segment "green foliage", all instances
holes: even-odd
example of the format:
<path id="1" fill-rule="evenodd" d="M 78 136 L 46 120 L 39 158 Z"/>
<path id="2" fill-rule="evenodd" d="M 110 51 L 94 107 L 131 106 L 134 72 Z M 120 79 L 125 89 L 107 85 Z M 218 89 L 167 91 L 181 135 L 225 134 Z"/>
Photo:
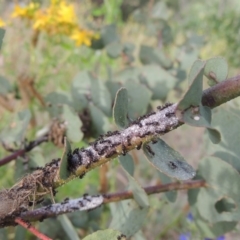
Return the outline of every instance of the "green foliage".
<path id="1" fill-rule="evenodd" d="M 31 114 L 29 110 L 27 109 L 25 110 L 24 110 L 15 115 L 13 121 L 13 126 L 8 126 L 8 128 L 3 130 L 0 135 L 0 139 L 6 143 L 10 144 L 16 142 L 14 143 L 20 144 L 23 142 L 25 137 L 27 128 L 31 118 Z"/>
<path id="2" fill-rule="evenodd" d="M 116 96 L 113 109 L 113 115 L 115 123 L 120 127 L 125 128 L 128 124 L 127 116 L 128 112 L 128 94 L 127 89 L 123 88 L 122 88 L 120 89 L 119 89 L 116 95 Z"/>
<path id="3" fill-rule="evenodd" d="M 199 171 L 202 176 L 207 182 L 209 186 L 206 188 L 200 189 L 196 206 L 202 217 L 206 220 L 213 223 L 221 221 L 239 221 L 239 209 L 237 203 L 239 200 L 238 192 L 239 186 L 239 173 L 231 166 L 225 162 L 218 159 L 214 157 L 208 157 L 202 160 L 199 169 Z"/>
<path id="4" fill-rule="evenodd" d="M 1 86 L 0 90 L 0 94 L 4 95 L 11 91 L 12 90 L 12 86 L 10 85 L 9 80 L 5 79 L 4 77 L 0 76 L 0 86 Z"/>
<path id="5" fill-rule="evenodd" d="M 61 217 L 60 215 L 58 219 L 67 235 L 70 240 L 79 240 L 78 234 L 77 233 L 68 217 L 66 215 L 62 215 Z"/>
<path id="6" fill-rule="evenodd" d="M 174 181 L 175 180 L 165 174 L 161 172 L 159 172 L 159 176 L 161 180 L 162 185 L 163 184 L 167 184 L 170 183 Z M 175 202 L 177 198 L 177 191 L 169 191 L 165 193 L 166 197 L 167 198 L 169 202 Z"/>
<path id="7" fill-rule="evenodd" d="M 206 81 L 211 86 L 227 79 L 228 73 L 233 74 L 232 65 L 239 67 L 238 53 L 240 52 L 238 30 L 240 25 L 238 7 L 234 8 L 227 4 L 223 9 L 220 2 L 215 1 L 189 2 L 187 8 L 183 2 L 163 1 L 154 1 L 152 6 L 145 1 L 138 2 L 106 0 L 101 4 L 99 0 L 84 6 L 78 15 L 83 23 L 99 35 L 92 40 L 91 46 L 77 47 L 63 37 L 48 40 L 44 34 L 40 34 L 35 44 L 33 40 L 34 32 L 20 22 L 8 26 L 1 54 L 0 98 L 13 106 L 13 113 L 6 113 L 9 108 L 0 101 L 0 140 L 10 147 L 19 149 L 24 148 L 25 141 L 33 140 L 44 133 L 53 120 L 57 119 L 66 126 L 65 149 L 59 149 L 51 143 L 45 143 L 13 161 L 9 167 L 3 166 L 0 171 L 1 175 L 0 183 L 4 188 L 25 176 L 33 168 L 41 166 L 62 154 L 59 178 L 63 182 L 69 178 L 67 167 L 68 154 L 76 147 L 86 146 L 101 135 L 116 129 L 116 125 L 122 130 L 139 117 L 156 109 L 156 106 L 168 101 L 177 102 L 177 115 L 183 123 L 192 126 L 190 135 L 185 133 L 186 127 L 172 132 L 174 140 L 166 139 L 174 149 L 169 146 L 160 138 L 155 145 L 151 142 L 143 144 L 143 151 L 133 151 L 131 155 L 119 156 L 119 161 L 111 164 L 105 177 L 111 192 L 121 192 L 123 188 L 133 192 L 133 199 L 110 204 L 110 210 L 105 206 L 89 212 L 74 212 L 55 219 L 47 219 L 38 224 L 39 230 L 54 239 L 79 239 L 82 231 L 86 240 L 95 239 L 125 239 L 121 234 L 138 239 L 148 238 L 150 234 L 154 238 L 170 239 L 180 232 L 191 231 L 193 239 L 214 238 L 234 230 L 239 234 L 239 191 L 240 153 L 239 102 L 231 103 L 214 110 L 202 105 L 202 92 Z M 188 191 L 188 201 L 183 195 L 171 190 L 164 193 L 166 198 L 147 195 L 141 186 L 148 186 L 159 181 L 163 184 L 167 184 L 192 179 L 196 173 L 195 179 L 204 179 L 209 187 Z M 77 179 L 59 189 L 60 201 L 62 196 L 70 197 L 85 193 L 96 194 L 101 189 L 98 170 L 93 170 L 82 180 Z M 188 203 L 194 219 L 192 228 L 188 229 L 184 228 L 185 208 Z M 17 228 L 15 234 L 17 238 L 30 239 L 30 236 L 24 237 L 25 232 Z M 9 239 L 9 230 L 0 229 L 0 239 Z M 0 48 L 6 30 L 0 29 Z M 205 127 L 206 133 L 202 142 L 202 133 L 196 127 Z M 12 154 L 0 149 L 0 158 Z M 142 161 L 144 154 L 154 168 Z M 206 47 L 211 49 L 210 57 L 206 53 Z M 213 56 L 222 53 L 225 58 Z M 32 85 L 27 80 L 33 76 Z M 203 61 L 198 56 L 205 56 Z M 194 170 L 191 164 L 198 167 Z M 189 159 L 188 164 L 183 158 Z M 88 15 L 92 13 L 93 19 Z M 123 168 L 120 172 L 119 165 Z M 43 99 L 43 105 L 39 99 Z"/>
<path id="8" fill-rule="evenodd" d="M 179 118 L 185 123 L 193 126 L 200 127 L 206 127 L 212 142 L 216 144 L 220 142 L 221 136 L 219 132 L 215 129 L 211 127 L 211 109 L 206 106 L 202 106 L 201 99 L 202 99 L 203 77 L 203 72 L 208 73 L 214 74 L 214 76 L 218 76 L 218 79 L 225 79 L 226 70 L 221 71 L 220 67 L 213 67 L 218 66 L 219 60 L 221 64 L 224 61 L 224 67 L 227 68 L 227 65 L 222 58 L 214 58 L 206 61 L 199 60 L 195 61 L 190 71 L 188 78 L 189 84 L 189 88 L 183 97 L 178 104 L 176 112 Z"/>
<path id="9" fill-rule="evenodd" d="M 119 157 L 119 161 L 124 169 L 132 176 L 133 176 L 134 172 L 134 162 L 131 156 L 132 155 L 126 154 L 125 156 L 121 156 Z"/>
<path id="10" fill-rule="evenodd" d="M 194 107 L 198 106 L 201 102 L 202 96 L 203 74 L 204 70 L 205 62 L 200 60 L 196 60 L 198 61 L 195 61 L 190 71 L 188 79 L 189 79 L 189 85 L 190 85 L 188 90 L 178 104 L 178 110 L 183 110 L 188 109 L 188 108 L 193 106 Z"/>
<path id="11" fill-rule="evenodd" d="M 187 180 L 192 178 L 195 176 L 195 172 L 193 168 L 187 163 L 181 155 L 169 146 L 162 140 L 160 139 L 159 138 L 156 144 L 149 143 L 144 145 L 143 149 L 145 155 L 150 162 L 159 170 L 171 177 L 174 178 L 181 180 Z M 150 151 L 149 149 L 150 146 Z"/>
<path id="12" fill-rule="evenodd" d="M 125 172 L 128 178 L 129 184 L 129 191 L 130 189 L 133 193 L 134 200 L 135 200 L 138 205 L 142 208 L 147 208 L 149 207 L 149 203 L 147 194 L 146 193 L 143 189 L 133 177 L 126 171 Z"/>
<path id="13" fill-rule="evenodd" d="M 59 178 L 63 180 L 68 178 L 70 173 L 69 172 L 67 168 L 67 164 L 68 154 L 72 152 L 70 143 L 69 142 L 65 137 L 64 142 L 65 140 L 64 146 L 64 150 L 63 154 L 61 158 L 59 173 Z"/>
<path id="14" fill-rule="evenodd" d="M 148 209 L 147 207 L 144 208 L 140 206 L 133 200 L 127 200 L 118 203 L 114 203 L 110 204 L 110 206 L 113 217 L 109 227 L 110 228 L 118 230 L 128 237 L 134 235 L 143 225 L 146 220 Z"/>
<path id="15" fill-rule="evenodd" d="M 81 120 L 80 120 L 78 115 L 71 110 L 67 105 L 64 105 L 63 108 L 63 118 L 66 123 L 67 127 L 67 131 L 66 135 L 69 140 L 73 142 L 78 142 L 82 139 L 83 135 L 84 134 L 80 131 L 76 131 L 76 129 L 81 129 L 82 125 L 82 124 Z"/>
<path id="16" fill-rule="evenodd" d="M 0 49 L 1 49 L 4 36 L 5 32 L 5 30 L 1 28 L 0 29 Z"/>
<path id="17" fill-rule="evenodd" d="M 96 233 L 91 234 L 88 236 L 83 239 L 85 240 L 96 240 L 115 239 L 119 238 L 117 237 L 122 235 L 121 234 L 119 231 L 111 229 L 106 229 L 108 230 L 101 230 L 94 232 Z M 123 239 L 125 238 L 121 238 L 118 240 Z"/>
<path id="18" fill-rule="evenodd" d="M 208 81 L 209 86 L 212 86 L 226 79 L 228 74 L 228 65 L 225 59 L 220 57 L 216 57 L 216 58 L 209 59 L 206 63 L 206 65 L 204 71 L 205 76 L 209 79 L 209 83 Z"/>

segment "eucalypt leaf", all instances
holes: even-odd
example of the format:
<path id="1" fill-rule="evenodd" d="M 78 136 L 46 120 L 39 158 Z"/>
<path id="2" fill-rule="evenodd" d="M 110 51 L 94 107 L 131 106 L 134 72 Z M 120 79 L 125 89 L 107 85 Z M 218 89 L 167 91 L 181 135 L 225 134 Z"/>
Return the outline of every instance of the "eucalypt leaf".
<path id="1" fill-rule="evenodd" d="M 156 168 L 170 177 L 175 178 L 179 180 L 187 180 L 192 179 L 195 175 L 195 171 L 184 159 L 179 153 L 166 144 L 163 140 L 159 138 L 157 142 L 157 143 L 154 144 L 150 143 L 144 144 L 143 149 L 145 155 L 152 165 Z"/>
<path id="2" fill-rule="evenodd" d="M 60 161 L 59 176 L 60 179 L 63 180 L 67 179 L 70 175 L 70 173 L 67 168 L 68 164 L 68 154 L 71 154 L 72 153 L 71 146 L 69 142 L 65 136 L 64 143 L 64 151 L 62 157 Z"/>
<path id="3" fill-rule="evenodd" d="M 130 156 L 132 155 L 126 154 L 125 156 L 121 155 L 120 157 L 119 155 L 119 161 L 125 171 L 129 172 L 127 173 L 130 174 L 132 176 L 133 176 L 134 170 L 134 162 L 132 157 Z"/>
<path id="4" fill-rule="evenodd" d="M 139 231 L 144 223 L 149 209 L 149 205 L 148 196 L 145 191 L 134 178 L 130 175 L 128 171 L 123 168 L 128 179 L 128 190 L 132 191 L 134 200 L 129 200 L 120 202 L 115 204 L 111 204 L 111 210 L 113 217 L 112 221 L 109 227 L 118 230 L 128 237 L 132 236 Z"/>
<path id="5" fill-rule="evenodd" d="M 138 205 L 136 201 L 132 200 L 126 200 L 116 203 L 114 203 L 110 204 L 110 208 L 113 216 L 112 222 L 110 224 L 109 228 L 115 229 L 119 231 L 128 237 L 132 236 L 141 229 L 143 225 L 147 218 L 147 215 L 149 208 L 142 207 Z"/>
<path id="6" fill-rule="evenodd" d="M 165 195 L 168 201 L 171 202 L 175 202 L 177 198 L 177 195 L 178 191 L 168 191 L 164 193 L 166 194 Z M 159 176 L 161 180 L 162 185 L 163 184 L 167 184 L 173 182 L 174 180 L 165 174 L 161 172 L 159 172 Z"/>
<path id="7" fill-rule="evenodd" d="M 187 124 L 197 127 L 205 127 L 207 130 L 211 141 L 215 144 L 219 143 L 221 140 L 221 135 L 219 131 L 211 126 L 211 109 L 208 107 L 201 104 L 197 107 L 192 107 L 183 112 L 182 120 Z"/>
<path id="8" fill-rule="evenodd" d="M 215 57 L 208 60 L 207 59 L 206 65 L 204 70 L 204 74 L 208 79 L 209 80 L 208 82 L 209 86 L 212 86 L 226 79 L 228 74 L 228 65 L 225 59 L 221 57 Z"/>
<path id="9" fill-rule="evenodd" d="M 206 127 L 210 138 L 212 142 L 216 144 L 220 142 L 221 136 L 219 132 L 215 129 L 211 127 L 211 109 L 201 104 L 202 94 L 203 77 L 206 61 L 196 60 L 193 65 L 188 76 L 190 85 L 188 90 L 178 104 L 176 110 L 176 114 L 181 121 L 192 126 L 201 127 Z"/>
<path id="10" fill-rule="evenodd" d="M 8 128 L 3 130 L 0 134 L 0 141 L 1 141 L 7 144 L 15 143 L 16 144 L 22 144 L 23 140 L 24 140 L 27 128 L 29 123 L 31 119 L 31 113 L 29 109 L 26 109 L 22 111 L 17 113 L 13 118 L 13 120 L 11 124 Z"/>
<path id="11" fill-rule="evenodd" d="M 188 77 L 189 79 L 189 84 L 190 84 L 189 88 L 183 97 L 178 104 L 177 108 L 176 113 L 181 115 L 181 112 L 187 109 L 192 106 L 197 106 L 201 103 L 202 95 L 203 76 L 204 70 L 205 62 L 200 60 L 196 60 L 193 65 L 191 69 Z"/>
<path id="12" fill-rule="evenodd" d="M 133 177 L 124 169 L 125 172 L 128 178 L 129 184 L 129 191 L 130 189 L 133 193 L 134 200 L 136 201 L 141 208 L 148 208 L 149 206 L 148 196 L 145 191 Z"/>
<path id="13" fill-rule="evenodd" d="M 82 123 L 79 117 L 68 105 L 64 105 L 63 107 L 63 111 L 62 116 L 66 123 L 67 127 L 67 132 L 66 134 L 69 140 L 73 142 L 78 142 L 82 139 L 83 135 L 83 134 L 81 131 Z"/>
<path id="14" fill-rule="evenodd" d="M 196 206 L 202 218 L 212 223 L 221 222 L 228 221 L 226 222 L 239 221 L 240 219 L 240 209 L 239 205 L 240 201 L 239 197 L 240 181 L 240 176 L 236 169 L 235 169 L 229 164 L 219 158 L 209 156 L 202 160 L 199 167 L 199 172 L 206 181 L 209 187 L 200 189 L 197 197 Z"/>
<path id="15" fill-rule="evenodd" d="M 127 117 L 128 111 L 128 93 L 126 88 L 120 88 L 116 94 L 113 110 L 113 117 L 115 122 L 119 127 L 124 128 L 128 125 L 128 121 Z"/>
<path id="16" fill-rule="evenodd" d="M 111 229 L 108 229 L 104 230 L 99 230 L 89 235 L 82 240 L 107 240 L 105 239 L 112 240 L 118 239 L 121 240 L 126 240 L 126 237 L 120 232 L 116 230 Z"/>

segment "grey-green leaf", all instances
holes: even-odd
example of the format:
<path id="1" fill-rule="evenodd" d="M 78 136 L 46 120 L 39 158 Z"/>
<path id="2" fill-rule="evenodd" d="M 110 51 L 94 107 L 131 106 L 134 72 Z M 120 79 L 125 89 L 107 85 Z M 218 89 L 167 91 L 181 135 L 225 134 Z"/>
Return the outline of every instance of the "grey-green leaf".
<path id="1" fill-rule="evenodd" d="M 126 154 L 125 156 L 121 155 L 120 157 L 119 155 L 119 160 L 123 168 L 132 176 L 133 176 L 134 170 L 134 162 L 132 157 L 130 156 L 132 155 Z"/>
<path id="2" fill-rule="evenodd" d="M 147 65 L 142 68 L 141 67 L 141 71 L 139 75 L 140 81 L 143 83 L 151 90 L 152 94 L 152 99 L 159 100 L 159 99 L 164 100 L 165 100 L 167 96 L 169 91 L 173 89 L 173 88 L 176 84 L 178 80 L 167 71 L 159 66 L 155 64 L 150 64 L 152 65 Z"/>
<path id="3" fill-rule="evenodd" d="M 107 87 L 103 81 L 92 77 L 91 80 L 91 94 L 92 100 L 95 106 L 102 110 L 107 116 L 110 116 L 111 114 L 111 109 L 112 105 L 111 95 Z"/>
<path id="4" fill-rule="evenodd" d="M 177 191 L 167 191 L 166 193 L 165 191 L 166 198 L 167 198 L 169 202 L 175 202 L 177 197 Z M 161 180 L 162 185 L 163 184 L 167 184 L 172 182 L 172 179 L 165 174 L 161 172 L 159 172 L 159 176 Z"/>
<path id="5" fill-rule="evenodd" d="M 214 128 L 218 128 L 221 133 L 221 142 L 217 145 L 213 145 L 209 140 L 208 135 L 204 143 L 204 147 L 207 155 L 213 155 L 222 159 L 230 164 L 240 172 L 240 160 L 239 162 L 240 151 L 239 144 L 240 134 L 239 121 L 240 123 L 239 108 L 229 108 L 226 106 L 221 106 L 214 110 L 212 118 L 212 125 Z"/>
<path id="6" fill-rule="evenodd" d="M 130 189 L 133 193 L 134 200 L 138 203 L 138 205 L 142 207 L 143 208 L 148 208 L 149 206 L 148 196 L 145 191 L 133 177 L 124 169 L 129 181 L 129 191 Z"/>
<path id="7" fill-rule="evenodd" d="M 89 235 L 82 240 L 118 240 L 116 239 L 122 240 L 126 240 L 126 238 L 122 236 L 121 232 L 118 231 L 113 229 L 108 229 L 104 230 L 99 230 Z"/>
<path id="8" fill-rule="evenodd" d="M 189 74 L 189 80 L 190 86 L 186 93 L 185 94 L 178 104 L 177 109 L 177 110 L 182 111 L 190 107 L 191 106 L 198 106 L 201 102 L 202 95 L 203 75 L 204 70 L 205 62 L 201 61 L 202 60 L 198 60 L 196 61 L 195 61 Z"/>
<path id="9" fill-rule="evenodd" d="M 58 218 L 59 222 L 60 220 L 61 225 L 66 233 L 69 239 L 72 240 L 80 240 L 80 238 L 79 238 L 77 233 L 68 217 L 65 215 L 62 215 L 58 216 Z"/>
<path id="10" fill-rule="evenodd" d="M 64 104 L 68 105 L 72 105 L 71 104 L 70 96 L 63 92 L 51 92 L 45 97 L 45 101 L 47 105 L 47 109 L 52 117 L 57 117 L 62 113 L 62 109 Z"/>
<path id="11" fill-rule="evenodd" d="M 127 81 L 124 86 L 128 91 L 128 115 L 130 119 L 134 119 L 145 113 L 146 113 L 147 109 L 148 106 L 152 95 L 151 91 L 141 84 L 134 81 Z"/>
<path id="12" fill-rule="evenodd" d="M 111 43 L 115 41 L 118 41 L 119 39 L 119 37 L 117 33 L 117 29 L 115 24 L 110 24 L 112 25 L 107 25 L 102 28 L 101 33 L 101 37 L 103 41 L 103 44 L 106 46 Z"/>
<path id="13" fill-rule="evenodd" d="M 63 180 L 68 178 L 70 174 L 67 168 L 68 162 L 68 153 L 69 155 L 72 151 L 71 150 L 71 146 L 68 140 L 65 137 L 64 142 L 64 149 L 60 164 L 59 173 L 59 178 Z"/>
<path id="14" fill-rule="evenodd" d="M 208 83 L 211 87 L 212 86 L 226 79 L 228 74 L 228 65 L 225 59 L 221 57 L 215 57 L 208 60 L 207 59 L 206 65 L 204 71 L 204 75 L 209 79 Z"/>
<path id="15" fill-rule="evenodd" d="M 89 106 L 90 113 L 93 124 L 93 128 L 95 129 L 96 133 L 96 135 L 98 135 L 106 133 L 109 129 L 110 128 L 110 124 L 108 119 L 104 113 L 97 107 L 94 104 L 90 103 Z"/>
<path id="16" fill-rule="evenodd" d="M 206 181 L 209 187 L 205 188 L 201 188 L 199 192 L 196 205 L 200 214 L 204 219 L 213 223 L 224 221 L 239 221 L 240 219 L 239 195 L 240 183 L 240 176 L 238 172 L 229 164 L 225 162 L 218 158 L 209 156 L 204 159 L 200 161 L 199 171 L 202 176 Z"/>
<path id="17" fill-rule="evenodd" d="M 5 34 L 5 30 L 2 28 L 0 28 L 0 50 L 3 42 L 3 39 Z"/>
<path id="18" fill-rule="evenodd" d="M 209 136 L 212 142 L 215 144 L 219 143 L 221 140 L 221 136 L 220 132 L 212 127 L 211 126 L 211 110 L 209 107 L 205 106 L 202 106 L 201 104 L 197 107 L 192 107 L 183 112 L 182 121 L 192 126 L 201 127 L 206 127 L 209 134 Z"/>
<path id="19" fill-rule="evenodd" d="M 19 144 L 20 143 L 24 140 L 27 128 L 31 118 L 31 112 L 27 109 L 20 112 L 15 116 L 11 127 L 10 126 L 2 131 L 0 135 L 0 138 L 3 142 L 8 143 L 12 143 L 14 142 Z"/>
<path id="20" fill-rule="evenodd" d="M 74 142 L 78 142 L 82 139 L 83 135 L 82 130 L 81 132 L 82 123 L 77 113 L 73 112 L 70 108 L 69 106 L 65 105 L 63 107 L 63 112 L 62 116 L 65 121 L 67 128 L 67 136 L 70 141 Z"/>
<path id="21" fill-rule="evenodd" d="M 141 45 L 139 56 L 140 59 L 143 64 L 149 64 L 154 63 L 158 64 L 164 68 L 170 68 L 172 65 L 172 63 L 170 59 L 165 55 L 163 51 L 158 48 L 154 48 L 149 46 L 143 45 Z"/>
<path id="22" fill-rule="evenodd" d="M 145 155 L 152 165 L 159 170 L 169 176 L 180 180 L 187 180 L 192 179 L 195 175 L 195 171 L 184 159 L 180 154 L 165 143 L 162 139 L 158 139 L 158 142 L 155 144 L 150 143 L 146 144 L 145 143 L 143 147 L 144 153 Z"/>
<path id="23" fill-rule="evenodd" d="M 113 117 L 116 124 L 118 126 L 122 128 L 125 128 L 128 124 L 127 113 L 128 115 L 128 92 L 126 88 L 120 88 L 116 94 L 115 100 L 113 108 Z"/>
<path id="24" fill-rule="evenodd" d="M 87 106 L 89 101 L 88 98 L 91 97 L 91 79 L 90 74 L 86 71 L 82 71 L 84 72 L 79 72 L 74 78 L 72 84 L 71 92 L 73 100 L 74 108 L 75 110 L 80 111 Z"/>
<path id="25" fill-rule="evenodd" d="M 216 144 L 220 143 L 221 139 L 221 135 L 219 131 L 217 129 L 213 128 L 209 128 L 205 129 L 207 130 L 209 137 L 212 142 L 212 143 Z"/>
<path id="26" fill-rule="evenodd" d="M 2 76 L 0 76 L 0 87 L 1 85 L 0 90 L 0 94 L 6 94 L 12 90 L 12 87 L 9 81 L 9 80 Z"/>
<path id="27" fill-rule="evenodd" d="M 124 234 L 128 237 L 132 236 L 133 235 L 140 230 L 146 220 L 147 215 L 148 211 L 148 208 L 143 208 L 138 205 L 134 200 L 126 200 L 118 203 L 116 203 L 110 204 L 110 206 L 113 218 L 111 223 L 110 224 L 110 228 L 118 230 Z"/>
<path id="28" fill-rule="evenodd" d="M 202 216 L 198 213 L 197 209 L 193 208 L 195 209 L 191 209 L 191 211 L 193 214 L 194 218 L 194 222 L 199 232 L 204 239 L 209 238 L 214 239 L 234 229 L 237 224 L 237 222 L 235 221 L 229 221 L 231 222 L 226 221 L 222 221 L 214 223 L 210 223 L 201 217 Z"/>
<path id="29" fill-rule="evenodd" d="M 106 46 L 106 51 L 109 57 L 114 58 L 112 59 L 118 58 L 121 54 L 123 50 L 123 47 L 119 41 L 115 41 L 111 43 Z"/>

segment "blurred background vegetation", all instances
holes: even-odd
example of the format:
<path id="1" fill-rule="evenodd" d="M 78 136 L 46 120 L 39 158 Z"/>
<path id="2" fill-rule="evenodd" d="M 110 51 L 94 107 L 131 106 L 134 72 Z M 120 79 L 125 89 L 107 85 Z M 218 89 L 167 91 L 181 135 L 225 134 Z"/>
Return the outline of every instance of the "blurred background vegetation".
<path id="1" fill-rule="evenodd" d="M 168 101 L 175 102 L 181 97 L 187 86 L 187 74 L 194 60 L 199 58 L 206 59 L 220 55 L 224 57 L 229 65 L 229 76 L 233 76 L 239 72 L 240 61 L 238 57 L 240 53 L 240 2 L 236 0 L 189 1 L 185 0 L 176 1 L 170 0 L 87 0 L 69 1 L 65 0 L 8 1 L 1 0 L 0 9 L 0 26 L 6 30 L 0 56 L 0 140 L 12 148 L 21 148 L 24 144 L 24 139 L 33 140 L 42 134 L 47 132 L 54 121 L 67 121 L 74 126 L 78 126 L 79 131 L 68 129 L 68 136 L 73 146 L 85 146 L 99 135 L 115 129 L 111 115 L 111 109 L 117 89 L 123 85 L 128 89 L 131 100 L 129 116 L 133 119 Z M 185 193 L 181 192 L 174 198 L 161 194 L 150 197 L 150 211 L 148 218 L 141 231 L 136 234 L 133 239 L 180 239 L 182 233 L 190 232 L 192 239 L 204 239 L 190 217 Z M 76 198 L 86 192 L 92 193 L 123 190 L 127 185 L 127 179 L 116 160 L 99 169 L 92 171 L 82 180 L 77 179 L 61 188 L 56 196 L 56 201 L 60 201 L 67 197 Z M 43 144 L 24 156 L 0 168 L 0 182 L 1 188 L 11 187 L 15 181 L 37 166 L 41 166 L 52 159 L 62 156 L 62 134 Z M 163 137 L 195 167 L 205 153 L 203 141 L 205 130 L 184 126 Z M 106 229 L 114 215 L 108 205 L 89 213 L 74 213 L 69 216 L 78 233 L 82 237 L 98 229 Z M 162 176 L 145 162 L 141 153 L 133 151 L 132 155 L 135 165 L 134 176 L 142 186 L 147 186 L 164 180 Z M 50 219 L 39 224 L 39 229 L 55 239 L 69 239 L 58 220 Z M 23 237 L 26 232 L 20 228 L 10 228 L 1 233 L 9 239 L 34 239 L 30 236 Z M 9 154 L 5 148 L 0 147 L 0 159 Z M 230 237 L 239 236 L 239 227 Z M 77 124 L 74 117 L 79 116 Z M 67 118 L 72 114 L 72 119 Z M 21 118 L 19 112 L 23 113 Z"/>

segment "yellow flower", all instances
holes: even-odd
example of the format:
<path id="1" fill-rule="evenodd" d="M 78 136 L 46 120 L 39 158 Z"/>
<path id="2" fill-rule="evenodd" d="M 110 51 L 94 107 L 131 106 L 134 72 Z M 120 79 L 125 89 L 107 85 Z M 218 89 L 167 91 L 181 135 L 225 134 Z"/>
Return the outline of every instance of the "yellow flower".
<path id="1" fill-rule="evenodd" d="M 61 23 L 76 24 L 77 20 L 76 15 L 74 10 L 74 6 L 66 3 L 67 2 L 62 1 L 60 4 L 57 14 L 58 22 Z"/>
<path id="2" fill-rule="evenodd" d="M 33 19 L 34 16 L 36 11 L 39 9 L 39 5 L 40 4 L 36 3 L 31 2 L 30 4 L 24 7 L 22 7 L 18 5 L 15 6 L 12 15 L 13 18 L 20 17 L 20 18 Z"/>
<path id="3" fill-rule="evenodd" d="M 0 27 L 5 27 L 6 25 L 6 24 L 0 17 Z"/>
<path id="4" fill-rule="evenodd" d="M 38 11 L 35 15 L 33 26 L 34 29 L 39 30 L 45 31 L 49 34 L 61 34 L 70 35 L 73 29 L 77 27 L 77 18 L 74 9 L 74 5 L 68 4 L 64 1 L 58 0 L 52 0 L 50 6 L 46 9 Z"/>
<path id="5" fill-rule="evenodd" d="M 91 44 L 91 40 L 96 36 L 91 32 L 86 30 L 79 29 L 75 29 L 70 37 L 73 41 L 74 40 L 76 45 L 79 46 L 83 45 L 84 44 L 88 46 L 92 45 Z"/>
<path id="6" fill-rule="evenodd" d="M 93 33 L 89 31 L 81 29 L 79 25 L 73 4 L 69 3 L 65 0 L 51 0 L 50 5 L 46 8 L 40 9 L 38 4 L 31 3 L 25 7 L 21 7 L 17 4 L 12 14 L 13 17 L 17 17 L 26 18 L 32 21 L 32 25 L 34 30 L 39 31 L 43 31 L 50 35 L 54 35 L 59 34 L 68 36 L 75 41 L 76 45 L 79 46 L 84 44 L 90 47 L 91 43 L 91 39 L 95 37 Z"/>

